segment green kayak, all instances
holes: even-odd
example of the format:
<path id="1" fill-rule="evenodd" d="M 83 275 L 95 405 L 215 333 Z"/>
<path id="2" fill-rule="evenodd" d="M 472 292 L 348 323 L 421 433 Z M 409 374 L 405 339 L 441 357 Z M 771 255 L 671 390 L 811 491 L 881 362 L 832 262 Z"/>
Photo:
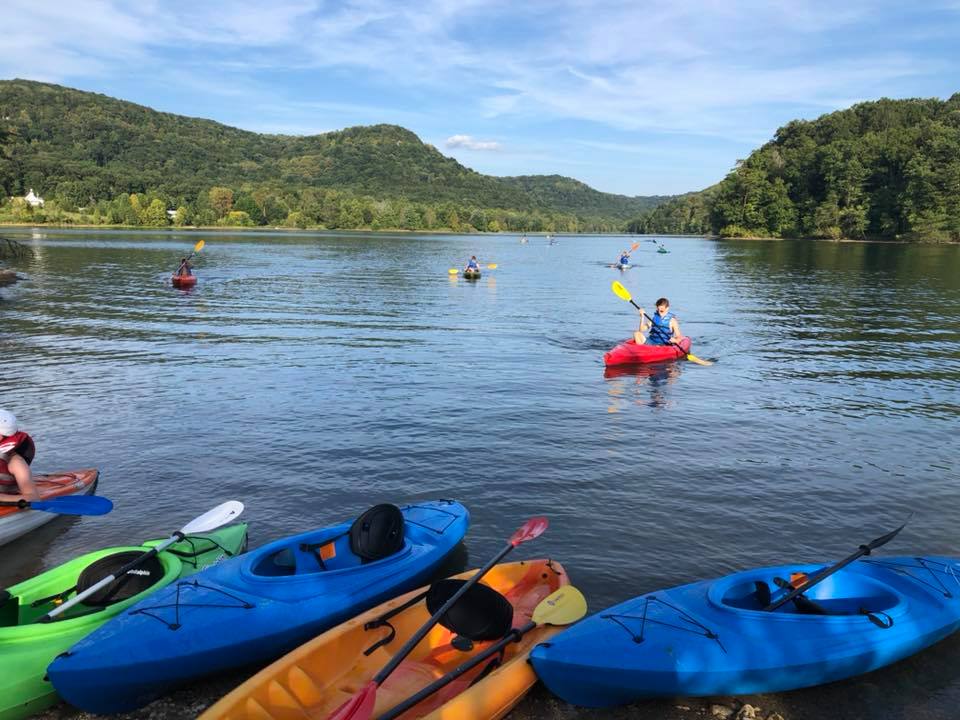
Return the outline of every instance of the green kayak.
<path id="1" fill-rule="evenodd" d="M 180 578 L 188 576 L 246 549 L 246 524 L 240 523 L 199 535 L 188 536 L 120 579 L 94 594 L 48 623 L 36 623 L 37 619 L 73 595 L 116 571 L 134 557 L 164 540 L 150 540 L 139 546 L 109 548 L 86 554 L 0 592 L 0 656 L 3 660 L 0 672 L 0 720 L 26 718 L 55 703 L 58 698 L 52 685 L 44 679 L 47 667 L 54 658 L 110 619 L 149 594 Z"/>

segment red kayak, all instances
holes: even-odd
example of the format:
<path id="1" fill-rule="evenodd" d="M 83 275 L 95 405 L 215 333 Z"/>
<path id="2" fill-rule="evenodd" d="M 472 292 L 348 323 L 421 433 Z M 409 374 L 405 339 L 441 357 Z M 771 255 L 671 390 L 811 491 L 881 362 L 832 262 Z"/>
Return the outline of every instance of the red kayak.
<path id="1" fill-rule="evenodd" d="M 194 275 L 173 275 L 171 278 L 172 286 L 179 288 L 185 288 L 194 286 L 197 282 L 197 277 Z"/>
<path id="2" fill-rule="evenodd" d="M 660 362 L 682 358 L 690 352 L 691 344 L 690 338 L 685 337 L 677 345 L 666 345 L 638 344 L 632 339 L 627 340 L 604 354 L 604 362 L 606 366 Z"/>

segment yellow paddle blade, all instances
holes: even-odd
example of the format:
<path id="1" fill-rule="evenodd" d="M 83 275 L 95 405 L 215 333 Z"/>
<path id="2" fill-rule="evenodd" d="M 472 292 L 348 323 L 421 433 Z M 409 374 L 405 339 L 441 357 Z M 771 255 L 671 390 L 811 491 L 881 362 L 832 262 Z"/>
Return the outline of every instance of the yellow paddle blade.
<path id="1" fill-rule="evenodd" d="M 495 269 L 499 266 L 495 263 L 491 264 L 488 264 L 487 267 L 489 269 Z"/>
<path id="2" fill-rule="evenodd" d="M 687 360 L 703 366 L 710 366 L 714 363 L 711 361 L 706 361 L 697 357 L 691 353 L 687 353 L 686 358 Z"/>
<path id="3" fill-rule="evenodd" d="M 194 248 L 194 252 L 200 252 L 203 248 L 205 245 L 205 240 L 199 240 L 201 241 L 197 242 Z"/>
<path id="4" fill-rule="evenodd" d="M 587 611 L 587 603 L 582 593 L 574 586 L 564 586 L 553 592 L 537 605 L 531 619 L 538 624 L 565 625 L 575 622 L 583 617 Z"/>
<path id="5" fill-rule="evenodd" d="M 618 281 L 614 281 L 611 286 L 611 288 L 616 295 L 625 301 L 630 302 L 632 299 L 632 297 L 628 290 Z"/>
<path id="6" fill-rule="evenodd" d="M 448 270 L 448 274 L 453 275 L 460 273 L 459 272 L 459 270 L 455 268 L 451 268 Z"/>

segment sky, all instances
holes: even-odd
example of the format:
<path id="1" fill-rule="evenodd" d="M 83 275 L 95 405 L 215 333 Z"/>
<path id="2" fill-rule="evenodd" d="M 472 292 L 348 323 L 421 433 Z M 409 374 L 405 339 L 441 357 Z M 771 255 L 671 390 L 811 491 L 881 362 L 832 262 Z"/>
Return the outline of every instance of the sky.
<path id="1" fill-rule="evenodd" d="M 575 177 L 602 191 L 634 195 L 676 194 L 709 187 L 790 119 L 808 119 L 878 97 L 948 97 L 960 90 L 960 0 L 924 0 L 917 3 L 850 0 L 601 0 L 346 0 L 338 2 L 299 0 L 193 0 L 4 0 L 0 15 L 0 79 L 26 78 L 102 93 L 167 112 L 206 118 L 261 133 L 314 134 L 356 125 L 398 123 L 471 168 L 493 175 L 560 174 Z"/>

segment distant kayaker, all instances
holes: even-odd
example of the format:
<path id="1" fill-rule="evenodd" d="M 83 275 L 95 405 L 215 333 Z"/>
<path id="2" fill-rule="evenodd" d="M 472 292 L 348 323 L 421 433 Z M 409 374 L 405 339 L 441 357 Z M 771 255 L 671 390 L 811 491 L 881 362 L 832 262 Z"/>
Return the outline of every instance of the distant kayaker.
<path id="1" fill-rule="evenodd" d="M 624 266 L 629 264 L 630 260 L 630 252 L 626 250 L 621 250 L 620 256 L 618 264 Z"/>
<path id="2" fill-rule="evenodd" d="M 470 258 L 463 272 L 479 272 L 480 270 L 479 264 L 476 256 L 475 255 Z"/>
<path id="3" fill-rule="evenodd" d="M 41 500 L 40 496 L 33 481 L 29 466 L 34 457 L 35 449 L 33 441 L 27 433 L 19 431 L 17 420 L 14 414 L 5 410 L 0 410 L 0 501 Z M 15 489 L 19 490 L 19 493 L 4 492 Z"/>
<path id="4" fill-rule="evenodd" d="M 638 345 L 647 342 L 652 345 L 666 345 L 678 343 L 683 337 L 677 319 L 669 310 L 669 299 L 661 298 L 656 301 L 656 310 L 649 323 L 643 308 L 639 308 L 640 320 L 640 326 L 638 331 L 634 333 L 634 340 Z M 649 336 L 645 337 L 643 333 L 649 330 Z"/>
<path id="5" fill-rule="evenodd" d="M 181 259 L 179 268 L 175 274 L 180 277 L 192 275 L 192 266 L 189 262 L 187 257 Z"/>

